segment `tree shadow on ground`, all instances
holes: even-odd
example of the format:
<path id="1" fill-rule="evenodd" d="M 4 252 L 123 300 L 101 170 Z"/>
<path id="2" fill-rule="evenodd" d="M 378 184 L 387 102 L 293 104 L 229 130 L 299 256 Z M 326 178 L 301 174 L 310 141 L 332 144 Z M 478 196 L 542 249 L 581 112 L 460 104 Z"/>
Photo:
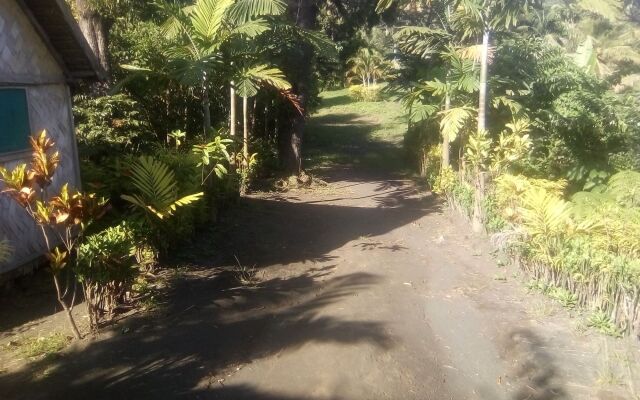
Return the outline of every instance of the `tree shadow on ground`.
<path id="1" fill-rule="evenodd" d="M 514 367 L 513 377 L 517 383 L 515 393 L 511 396 L 512 400 L 560 400 L 569 398 L 563 387 L 562 380 L 555 365 L 554 357 L 545 350 L 547 347 L 543 339 L 529 329 L 522 328 L 512 331 L 507 338 L 506 350 L 517 363 Z"/>
<path id="2" fill-rule="evenodd" d="M 221 225 L 227 227 L 210 235 L 203 235 L 183 252 L 191 256 L 192 268 L 175 278 L 158 312 L 133 316 L 113 327 L 99 340 L 79 343 L 58 358 L 33 362 L 24 370 L 0 375 L 0 390 L 6 398 L 27 399 L 115 399 L 174 398 L 287 399 L 277 394 L 260 392 L 245 386 L 223 387 L 218 380 L 236 367 L 285 351 L 292 351 L 307 343 L 322 342 L 344 344 L 365 343 L 388 350 L 394 341 L 387 335 L 383 322 L 366 320 L 347 320 L 323 315 L 324 308 L 377 283 L 379 279 L 375 274 L 358 273 L 330 276 L 337 262 L 331 252 L 358 238 L 380 235 L 418 219 L 436 208 L 436 202 L 410 198 L 399 188 L 390 192 L 375 192 L 380 204 L 369 208 L 245 198 L 226 218 Z M 269 279 L 254 286 L 240 287 L 232 272 L 236 255 L 243 265 L 265 268 L 292 264 L 284 278 Z M 387 198 L 396 198 L 392 208 L 384 204 Z"/>
<path id="3" fill-rule="evenodd" d="M 309 122 L 309 133 L 306 137 L 305 146 L 305 166 L 311 168 L 321 166 L 346 164 L 369 170 L 390 172 L 403 170 L 405 166 L 404 157 L 404 150 L 396 143 L 372 136 L 381 126 L 355 113 L 346 113 L 337 115 L 332 114 L 315 117 Z"/>
<path id="4" fill-rule="evenodd" d="M 307 343 L 322 342 L 349 344 L 366 342 L 383 349 L 391 348 L 391 340 L 384 331 L 383 324 L 375 321 L 347 321 L 320 315 L 321 308 L 378 282 L 376 275 L 360 273 L 328 278 L 323 270 L 310 271 L 288 279 L 273 279 L 252 287 L 226 288 L 225 275 L 206 270 L 180 278 L 167 298 L 167 306 L 156 313 L 127 319 L 119 326 L 113 328 L 107 338 L 82 344 L 54 360 L 48 359 L 31 363 L 25 371 L 0 375 L 0 385 L 4 398 L 27 399 L 123 399 L 195 397 L 196 393 L 209 398 L 224 389 L 219 382 L 230 370 L 282 351 L 292 351 Z M 275 397 L 249 391 L 255 399 Z"/>
<path id="5" fill-rule="evenodd" d="M 354 100 L 352 99 L 347 95 L 342 95 L 338 96 L 326 97 L 321 100 L 321 107 L 326 108 L 345 105 L 353 103 Z"/>
<path id="6" fill-rule="evenodd" d="M 11 282 L 10 288 L 0 292 L 0 339 L 10 336 L 24 333 L 36 328 L 44 322 L 40 319 L 59 309 L 59 304 L 55 301 L 53 284 L 50 272 L 44 268 L 40 268 L 32 273 L 18 278 Z"/>
<path id="7" fill-rule="evenodd" d="M 210 251 L 217 262 L 228 263 L 236 263 L 235 256 L 242 265 L 260 268 L 277 264 L 284 265 L 294 263 L 327 262 L 332 260 L 331 251 L 341 247 L 351 241 L 363 237 L 371 237 L 384 234 L 396 228 L 409 224 L 427 214 L 439 209 L 439 204 L 435 198 L 411 197 L 417 191 L 409 185 L 402 188 L 394 189 L 365 196 L 371 198 L 375 206 L 369 208 L 352 206 L 332 205 L 333 198 L 317 204 L 313 201 L 303 202 L 288 202 L 258 198 L 244 198 L 239 206 L 223 217 L 221 226 L 225 227 L 217 231 L 213 237 L 204 237 L 192 243 L 191 249 L 184 252 L 189 262 L 205 265 L 211 258 L 202 256 L 202 252 Z"/>

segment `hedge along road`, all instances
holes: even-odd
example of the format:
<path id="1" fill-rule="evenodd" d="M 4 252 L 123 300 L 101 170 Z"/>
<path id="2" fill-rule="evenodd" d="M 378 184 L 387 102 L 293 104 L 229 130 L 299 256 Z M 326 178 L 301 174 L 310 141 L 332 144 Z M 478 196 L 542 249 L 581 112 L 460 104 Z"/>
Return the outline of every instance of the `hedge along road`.
<path id="1" fill-rule="evenodd" d="M 323 105 L 310 121 L 306 147 L 311 171 L 326 182 L 307 189 L 252 194 L 224 216 L 226 230 L 204 235 L 184 252 L 185 265 L 175 275 L 158 311 L 131 316 L 93 340 L 75 344 L 58 357 L 35 362 L 23 369 L 0 374 L 0 387 L 7 398 L 41 399 L 74 398 L 313 399 L 619 399 L 631 396 L 634 368 L 627 368 L 621 357 L 636 359 L 637 349 L 585 329 L 561 307 L 539 295 L 527 293 L 516 268 L 497 266 L 486 238 L 472 235 L 468 223 L 444 207 L 434 196 L 408 178 L 403 168 L 402 135 L 406 127 L 397 102 L 352 103 L 343 91 L 325 93 Z"/>

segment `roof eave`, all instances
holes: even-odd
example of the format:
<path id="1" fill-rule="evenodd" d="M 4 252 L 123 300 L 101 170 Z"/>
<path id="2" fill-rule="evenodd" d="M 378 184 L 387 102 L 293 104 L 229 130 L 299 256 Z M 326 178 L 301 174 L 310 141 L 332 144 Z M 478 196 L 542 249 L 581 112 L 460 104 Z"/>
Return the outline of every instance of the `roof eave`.
<path id="1" fill-rule="evenodd" d="M 77 44 L 81 50 L 83 55 L 91 68 L 91 70 L 84 69 L 74 69 L 73 66 L 69 66 L 59 50 L 51 40 L 47 32 L 29 5 L 25 0 L 15 0 L 29 20 L 40 37 L 62 69 L 65 76 L 70 82 L 81 80 L 106 80 L 107 76 L 106 72 L 100 64 L 95 54 L 87 42 L 72 14 L 70 9 L 64 2 L 64 0 L 51 0 L 51 5 L 57 8 L 69 29 L 73 39 Z"/>

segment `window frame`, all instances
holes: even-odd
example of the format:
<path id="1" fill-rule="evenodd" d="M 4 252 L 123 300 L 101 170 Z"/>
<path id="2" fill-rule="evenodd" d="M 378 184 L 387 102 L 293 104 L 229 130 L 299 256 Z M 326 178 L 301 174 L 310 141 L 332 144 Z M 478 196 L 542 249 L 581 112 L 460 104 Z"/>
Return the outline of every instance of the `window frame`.
<path id="1" fill-rule="evenodd" d="M 24 90 L 25 95 L 27 110 L 26 109 L 29 129 L 27 138 L 31 138 L 33 134 L 32 131 L 33 123 L 30 104 L 31 104 L 30 98 L 30 94 L 27 86 L 13 84 L 7 85 L 0 85 L 0 91 L 9 89 L 20 90 Z M 28 147 L 26 149 L 7 152 L 0 151 L 0 163 L 22 160 L 29 157 L 32 152 L 32 148 Z"/>

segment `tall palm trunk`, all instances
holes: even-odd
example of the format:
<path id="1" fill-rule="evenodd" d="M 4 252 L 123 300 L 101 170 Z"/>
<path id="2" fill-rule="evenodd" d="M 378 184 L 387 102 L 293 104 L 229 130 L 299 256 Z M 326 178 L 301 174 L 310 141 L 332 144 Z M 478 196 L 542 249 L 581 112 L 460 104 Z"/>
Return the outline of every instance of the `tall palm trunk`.
<path id="1" fill-rule="evenodd" d="M 249 130 L 248 107 L 248 98 L 243 96 L 243 164 L 246 168 L 248 166 L 249 156 L 248 139 L 249 141 Z"/>
<path id="2" fill-rule="evenodd" d="M 488 69 L 490 38 L 490 33 L 489 29 L 485 29 L 483 36 L 481 59 L 480 84 L 479 91 L 478 125 L 478 131 L 482 131 L 486 129 L 486 120 L 487 100 L 488 102 L 487 93 Z"/>
<path id="3" fill-rule="evenodd" d="M 235 137 L 236 133 L 236 95 L 235 90 L 234 83 L 235 82 L 231 81 L 230 86 L 230 135 Z"/>
<path id="4" fill-rule="evenodd" d="M 450 166 L 450 140 L 448 135 L 443 135 L 442 142 L 442 170 Z M 451 104 L 451 100 L 449 91 L 448 89 L 445 98 L 445 111 L 449 111 Z M 448 87 L 448 80 L 447 85 Z"/>
<path id="5" fill-rule="evenodd" d="M 489 29 L 485 29 L 483 36 L 480 79 L 478 118 L 478 133 L 486 130 L 487 92 L 488 68 L 490 37 L 490 33 Z M 476 167 L 474 174 L 474 200 L 472 222 L 472 227 L 475 232 L 480 232 L 484 229 L 483 224 L 485 218 L 482 204 L 484 200 L 485 192 L 486 176 L 485 172 Z"/>
<path id="6" fill-rule="evenodd" d="M 203 98 L 202 102 L 203 112 L 203 127 L 205 136 L 208 134 L 211 128 L 211 119 L 210 104 L 209 93 L 205 83 L 203 89 Z"/>

